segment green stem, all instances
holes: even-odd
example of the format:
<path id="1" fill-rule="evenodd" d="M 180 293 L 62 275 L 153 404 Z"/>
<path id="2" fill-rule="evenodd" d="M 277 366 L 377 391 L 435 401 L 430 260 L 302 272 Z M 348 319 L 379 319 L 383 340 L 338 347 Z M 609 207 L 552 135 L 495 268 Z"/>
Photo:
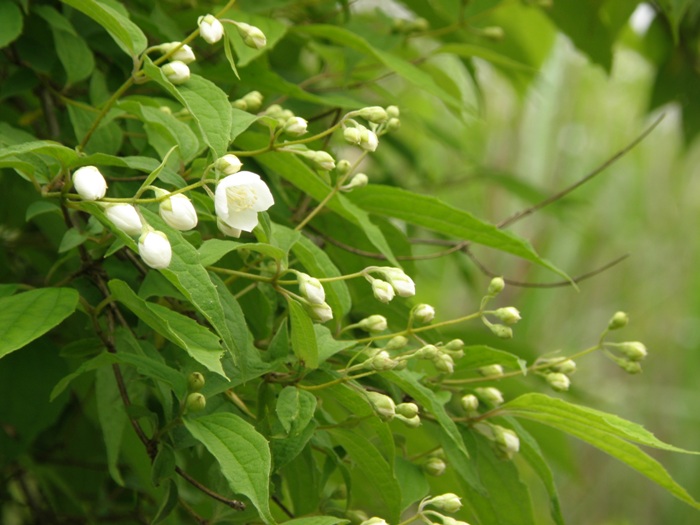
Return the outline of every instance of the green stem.
<path id="1" fill-rule="evenodd" d="M 249 273 L 240 271 L 223 268 L 219 267 L 209 266 L 208 269 L 215 272 L 233 276 L 241 277 L 257 281 L 268 283 L 272 283 L 273 279 L 271 278 Z"/>
<path id="2" fill-rule="evenodd" d="M 408 329 L 397 332 L 364 338 L 355 340 L 356 343 L 361 343 L 370 342 L 378 340 L 389 339 L 399 335 L 409 336 L 421 332 L 436 329 L 474 319 L 480 317 L 481 311 L 458 318 L 420 327 Z"/>

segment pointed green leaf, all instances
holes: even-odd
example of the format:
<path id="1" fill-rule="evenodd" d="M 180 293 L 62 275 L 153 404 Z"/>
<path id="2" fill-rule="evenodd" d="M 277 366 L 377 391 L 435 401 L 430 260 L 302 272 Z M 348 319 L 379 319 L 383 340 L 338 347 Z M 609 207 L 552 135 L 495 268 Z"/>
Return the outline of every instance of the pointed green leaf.
<path id="1" fill-rule="evenodd" d="M 0 2 L 0 49 L 6 47 L 21 35 L 23 28 L 23 16 L 18 6 L 11 2 Z"/>
<path id="2" fill-rule="evenodd" d="M 280 422 L 285 430 L 290 436 L 298 434 L 306 427 L 313 417 L 316 407 L 316 397 L 309 392 L 292 386 L 287 386 L 280 392 L 275 409 Z"/>
<path id="3" fill-rule="evenodd" d="M 289 309 L 292 348 L 297 358 L 301 360 L 307 368 L 314 369 L 318 367 L 319 359 L 317 343 L 313 323 L 309 315 L 298 301 L 288 298 L 287 302 Z"/>
<path id="4" fill-rule="evenodd" d="M 72 149 L 52 141 L 34 141 L 0 148 L 0 159 L 4 159 L 9 157 L 18 156 L 29 153 L 44 155 L 51 157 L 59 161 L 62 165 L 67 166 L 78 159 L 78 154 Z"/>

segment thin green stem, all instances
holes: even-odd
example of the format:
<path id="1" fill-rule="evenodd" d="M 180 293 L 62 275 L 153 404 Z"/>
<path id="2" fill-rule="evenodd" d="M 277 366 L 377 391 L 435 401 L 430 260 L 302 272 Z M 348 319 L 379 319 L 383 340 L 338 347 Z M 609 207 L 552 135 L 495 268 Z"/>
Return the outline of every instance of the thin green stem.
<path id="1" fill-rule="evenodd" d="M 472 320 L 481 316 L 481 312 L 476 312 L 472 314 L 458 318 L 416 328 L 407 329 L 402 331 L 359 339 L 355 340 L 356 343 L 361 343 L 370 342 L 378 340 L 390 339 L 396 336 L 401 335 L 408 336 L 417 333 L 440 328 L 467 321 Z"/>
<path id="2" fill-rule="evenodd" d="M 215 272 L 227 275 L 241 277 L 256 281 L 268 283 L 271 283 L 275 280 L 272 278 L 235 270 L 225 268 L 210 266 L 209 265 L 208 269 Z"/>

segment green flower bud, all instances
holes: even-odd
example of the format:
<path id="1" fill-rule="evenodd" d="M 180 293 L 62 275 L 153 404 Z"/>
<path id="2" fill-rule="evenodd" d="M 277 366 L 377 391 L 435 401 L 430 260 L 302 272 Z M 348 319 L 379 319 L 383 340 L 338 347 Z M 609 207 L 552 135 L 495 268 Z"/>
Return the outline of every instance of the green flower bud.
<path id="1" fill-rule="evenodd" d="M 504 372 L 503 367 L 497 363 L 492 365 L 484 366 L 478 370 L 481 375 L 485 377 L 494 377 L 492 378 L 503 376 Z"/>
<path id="2" fill-rule="evenodd" d="M 481 388 L 475 388 L 475 392 L 479 399 L 488 405 L 492 407 L 496 407 L 504 403 L 504 398 L 502 392 L 496 388 L 492 387 L 485 387 Z"/>
<path id="3" fill-rule="evenodd" d="M 381 350 L 373 357 L 365 362 L 365 367 L 373 370 L 380 371 L 385 371 L 394 369 L 399 363 L 399 362 L 391 358 L 387 351 Z"/>
<path id="4" fill-rule="evenodd" d="M 206 400 L 205 396 L 198 392 L 192 392 L 187 396 L 186 403 L 186 407 L 187 411 L 192 412 L 197 412 L 203 410 L 206 406 Z"/>
<path id="5" fill-rule="evenodd" d="M 408 339 L 404 336 L 399 335 L 390 339 L 384 348 L 391 351 L 400 349 L 404 347 L 408 344 Z"/>
<path id="6" fill-rule="evenodd" d="M 362 130 L 357 127 L 348 127 L 343 130 L 343 136 L 346 141 L 351 144 L 355 145 L 359 145 L 361 141 L 362 137 Z"/>
<path id="7" fill-rule="evenodd" d="M 481 35 L 491 40 L 498 41 L 503 40 L 505 33 L 502 27 L 496 26 L 489 26 L 481 29 Z"/>
<path id="8" fill-rule="evenodd" d="M 492 333 L 502 339 L 509 339 L 513 337 L 513 332 L 511 328 L 507 326 L 499 324 L 493 324 L 488 326 Z"/>
<path id="9" fill-rule="evenodd" d="M 616 345 L 621 352 L 631 361 L 640 361 L 644 359 L 647 355 L 647 351 L 646 347 L 643 343 L 639 342 L 624 342 Z"/>
<path id="10" fill-rule="evenodd" d="M 387 111 L 383 108 L 378 106 L 371 106 L 363 108 L 357 112 L 359 116 L 371 122 L 379 124 L 387 120 L 388 119 L 388 115 Z"/>
<path id="11" fill-rule="evenodd" d="M 361 523 L 360 525 L 388 525 L 386 521 L 381 518 L 377 517 L 373 517 Z"/>
<path id="12" fill-rule="evenodd" d="M 636 361 L 626 361 L 621 367 L 629 374 L 633 375 L 638 374 L 642 372 L 641 364 Z"/>
<path id="13" fill-rule="evenodd" d="M 628 323 L 629 319 L 627 313 L 621 311 L 617 311 L 612 317 L 609 322 L 608 327 L 609 330 L 616 330 L 625 327 Z"/>
<path id="14" fill-rule="evenodd" d="M 452 493 L 446 493 L 441 495 L 434 497 L 424 501 L 423 505 L 431 505 L 444 512 L 453 513 L 458 511 L 462 508 L 461 498 Z"/>
<path id="15" fill-rule="evenodd" d="M 397 118 L 390 118 L 387 123 L 386 126 L 386 130 L 390 132 L 398 130 L 401 126 L 400 120 Z"/>
<path id="16" fill-rule="evenodd" d="M 472 413 L 476 412 L 479 406 L 479 400 L 475 395 L 471 394 L 467 394 L 462 397 L 460 401 L 462 408 L 468 413 Z"/>
<path id="17" fill-rule="evenodd" d="M 337 162 L 336 169 L 340 175 L 344 175 L 345 174 L 349 171 L 352 166 L 352 165 L 347 159 L 343 159 Z"/>
<path id="18" fill-rule="evenodd" d="M 396 406 L 396 413 L 404 417 L 408 418 L 412 418 L 418 415 L 419 411 L 419 407 L 414 403 L 409 402 L 407 403 L 401 403 Z"/>
<path id="19" fill-rule="evenodd" d="M 505 285 L 504 279 L 500 277 L 496 277 L 491 280 L 487 292 L 488 295 L 493 296 L 497 295 L 499 293 L 504 289 Z"/>
<path id="20" fill-rule="evenodd" d="M 576 363 L 572 359 L 568 359 L 556 363 L 550 367 L 552 371 L 562 373 L 567 375 L 571 375 L 576 372 L 577 367 Z"/>
<path id="21" fill-rule="evenodd" d="M 266 45 L 266 37 L 262 31 L 257 27 L 241 22 L 236 22 L 235 24 L 241 37 L 246 45 L 254 49 L 263 49 Z"/>
<path id="22" fill-rule="evenodd" d="M 469 525 L 468 523 L 463 521 L 457 520 L 449 516 L 444 516 L 443 515 L 442 520 L 443 525 Z"/>
<path id="23" fill-rule="evenodd" d="M 420 323 L 425 324 L 430 323 L 434 319 L 435 315 L 435 309 L 431 305 L 425 304 L 420 304 L 413 308 L 413 318 Z"/>
<path id="24" fill-rule="evenodd" d="M 561 392 L 569 390 L 570 384 L 571 382 L 568 376 L 563 373 L 554 372 L 547 374 L 546 379 L 551 388 L 556 391 Z"/>
<path id="25" fill-rule="evenodd" d="M 396 413 L 396 407 L 394 401 L 389 396 L 373 391 L 368 391 L 366 394 L 376 413 L 382 420 L 389 421 L 395 417 Z"/>
<path id="26" fill-rule="evenodd" d="M 397 106 L 393 105 L 391 105 L 386 108 L 387 117 L 391 118 L 399 118 L 400 114 L 400 110 Z"/>
<path id="27" fill-rule="evenodd" d="M 424 470 L 430 475 L 435 476 L 440 476 L 445 473 L 446 468 L 446 464 L 444 460 L 438 457 L 431 457 L 423 465 Z"/>
<path id="28" fill-rule="evenodd" d="M 259 91 L 251 91 L 242 97 L 242 100 L 246 103 L 247 111 L 254 112 L 258 111 L 262 105 L 264 99 L 262 95 Z"/>
<path id="29" fill-rule="evenodd" d="M 452 351 L 457 351 L 462 350 L 465 344 L 461 339 L 454 339 L 450 341 L 442 348 Z"/>
<path id="30" fill-rule="evenodd" d="M 430 344 L 423 347 L 416 351 L 415 356 L 420 359 L 433 359 L 437 357 L 441 352 L 436 346 Z"/>
<path id="31" fill-rule="evenodd" d="M 416 428 L 420 426 L 421 422 L 420 417 L 416 415 L 416 416 L 409 418 L 397 415 L 397 419 L 398 419 L 408 426 L 410 428 Z"/>
<path id="32" fill-rule="evenodd" d="M 369 332 L 381 332 L 387 329 L 387 320 L 384 316 L 380 315 L 373 315 L 361 320 L 357 325 L 363 330 Z"/>
<path id="33" fill-rule="evenodd" d="M 516 324 L 521 318 L 519 311 L 513 307 L 503 307 L 505 308 L 500 308 L 494 311 L 494 315 L 503 322 L 508 325 Z"/>
<path id="34" fill-rule="evenodd" d="M 201 373 L 197 372 L 192 372 L 188 377 L 188 387 L 190 391 L 194 392 L 198 392 L 204 387 L 205 383 L 205 378 Z"/>
<path id="35" fill-rule="evenodd" d="M 454 372 L 454 361 L 452 357 L 448 354 L 444 353 L 440 353 L 432 359 L 433 364 L 437 370 L 444 373 L 451 374 Z"/>
<path id="36" fill-rule="evenodd" d="M 357 173 L 359 174 L 354 175 L 348 183 L 339 188 L 343 191 L 351 191 L 352 189 L 364 187 L 370 182 L 366 174 L 362 173 Z"/>

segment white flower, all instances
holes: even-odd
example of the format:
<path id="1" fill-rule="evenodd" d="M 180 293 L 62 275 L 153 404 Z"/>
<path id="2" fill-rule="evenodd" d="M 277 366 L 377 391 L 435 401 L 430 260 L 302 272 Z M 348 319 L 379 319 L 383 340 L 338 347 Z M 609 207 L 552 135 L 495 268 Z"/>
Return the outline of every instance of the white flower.
<path id="1" fill-rule="evenodd" d="M 257 27 L 241 22 L 236 22 L 236 26 L 245 44 L 249 47 L 256 49 L 261 49 L 265 47 L 266 43 L 266 37 L 262 31 Z"/>
<path id="2" fill-rule="evenodd" d="M 224 28 L 221 22 L 217 18 L 210 14 L 198 17 L 198 24 L 200 32 L 200 36 L 209 44 L 213 44 L 219 41 L 223 36 L 224 32 Z"/>
<path id="3" fill-rule="evenodd" d="M 415 284 L 411 278 L 400 269 L 391 267 L 382 267 L 380 270 L 381 272 L 394 289 L 397 294 L 402 297 L 409 297 L 415 295 Z"/>
<path id="4" fill-rule="evenodd" d="M 172 256 L 172 249 L 167 237 L 163 232 L 157 231 L 150 231 L 145 233 L 140 237 L 138 245 L 139 254 L 146 265 L 155 269 L 163 269 L 169 266 Z"/>
<path id="5" fill-rule="evenodd" d="M 300 117 L 293 117 L 287 121 L 284 126 L 284 132 L 290 135 L 296 136 L 300 136 L 306 133 L 307 131 L 308 122 L 304 119 Z"/>
<path id="6" fill-rule="evenodd" d="M 240 160 L 236 155 L 231 154 L 227 154 L 217 159 L 214 165 L 215 170 L 224 175 L 231 175 L 239 172 L 242 166 L 242 162 Z"/>
<path id="7" fill-rule="evenodd" d="M 229 176 L 220 181 L 215 192 L 215 210 L 218 218 L 231 228 L 250 232 L 258 225 L 258 212 L 265 211 L 274 204 L 274 199 L 268 187 L 257 174 L 247 171 L 243 171 L 233 175 Z"/>
<path id="8" fill-rule="evenodd" d="M 174 61 L 180 61 L 186 64 L 188 64 L 196 60 L 194 53 L 191 47 L 187 44 L 181 45 L 181 42 L 171 42 L 162 44 L 157 48 L 164 54 L 166 54 L 172 50 L 178 48 L 170 57 L 169 60 Z"/>
<path id="9" fill-rule="evenodd" d="M 189 198 L 183 194 L 174 194 L 160 203 L 159 210 L 159 214 L 168 225 L 181 231 L 187 231 L 195 228 L 198 222 L 198 218 L 193 205 Z"/>
<path id="10" fill-rule="evenodd" d="M 435 310 L 433 306 L 426 304 L 418 304 L 414 309 L 413 313 L 414 317 L 418 322 L 423 323 L 427 323 L 431 322 L 434 318 L 435 314 Z"/>
<path id="11" fill-rule="evenodd" d="M 105 213 L 107 217 L 115 226 L 131 236 L 141 235 L 143 225 L 139 214 L 133 205 L 124 203 L 110 205 L 110 206 L 106 208 Z"/>
<path id="12" fill-rule="evenodd" d="M 106 180 L 96 166 L 85 166 L 80 168 L 73 173 L 73 184 L 77 192 L 83 200 L 92 201 L 100 199 L 104 197 L 106 192 L 107 186 Z"/>
<path id="13" fill-rule="evenodd" d="M 307 299 L 311 304 L 321 304 L 325 302 L 325 291 L 321 283 L 318 279 L 300 272 L 297 274 L 299 287 L 301 295 Z"/>
<path id="14" fill-rule="evenodd" d="M 163 65 L 161 69 L 169 81 L 173 84 L 177 85 L 185 83 L 190 77 L 190 69 L 183 61 L 176 60 Z"/>
<path id="15" fill-rule="evenodd" d="M 389 283 L 380 279 L 374 279 L 372 282 L 372 288 L 375 298 L 381 302 L 386 303 L 390 302 L 394 297 L 395 294 L 394 289 Z"/>
<path id="16" fill-rule="evenodd" d="M 325 323 L 333 318 L 332 308 L 331 310 L 330 306 L 324 302 L 319 304 L 310 304 L 309 307 L 313 316 L 314 316 L 315 320 L 321 323 Z"/>

